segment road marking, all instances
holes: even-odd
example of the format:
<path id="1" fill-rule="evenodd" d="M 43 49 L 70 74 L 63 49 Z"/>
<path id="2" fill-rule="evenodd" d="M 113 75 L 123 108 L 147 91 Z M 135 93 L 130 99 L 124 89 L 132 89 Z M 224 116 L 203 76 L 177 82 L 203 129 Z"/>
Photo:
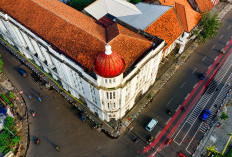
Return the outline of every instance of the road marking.
<path id="1" fill-rule="evenodd" d="M 215 43 L 212 48 L 212 51 L 214 49 L 215 45 Z"/>
<path id="2" fill-rule="evenodd" d="M 187 99 L 190 94 L 189 92 L 188 94 L 185 98 L 185 101 Z"/>
<path id="3" fill-rule="evenodd" d="M 219 39 L 222 39 L 223 37 L 223 35 L 221 35 Z"/>
<path id="4" fill-rule="evenodd" d="M 207 56 L 206 56 L 201 60 L 204 61 Z"/>
<path id="5" fill-rule="evenodd" d="M 169 121 L 165 121 L 167 122 L 164 124 L 166 124 L 171 120 L 171 116 L 168 120 Z"/>
<path id="6" fill-rule="evenodd" d="M 185 81 L 181 86 L 180 88 L 184 88 L 183 87 L 186 83 Z"/>
<path id="7" fill-rule="evenodd" d="M 198 68 L 195 68 L 192 73 L 194 73 L 197 69 Z"/>
<path id="8" fill-rule="evenodd" d="M 173 96 L 169 101 L 167 105 L 168 106 L 173 99 Z"/>
<path id="9" fill-rule="evenodd" d="M 230 26 L 232 25 L 228 26 L 227 30 L 229 30 L 232 26 Z"/>

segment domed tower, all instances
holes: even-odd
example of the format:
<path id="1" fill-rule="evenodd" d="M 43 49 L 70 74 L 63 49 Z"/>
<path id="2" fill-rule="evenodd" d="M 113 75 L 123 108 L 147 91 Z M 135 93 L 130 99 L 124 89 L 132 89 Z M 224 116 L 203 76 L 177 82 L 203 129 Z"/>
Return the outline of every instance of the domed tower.
<path id="1" fill-rule="evenodd" d="M 100 91 L 101 106 L 102 104 L 102 109 L 104 117 L 103 119 L 109 120 L 112 118 L 116 119 L 116 120 L 120 118 L 121 116 L 120 110 L 121 92 L 119 87 L 122 82 L 123 78 L 123 72 L 125 68 L 125 63 L 123 59 L 119 54 L 114 51 L 111 50 L 111 47 L 108 43 L 105 47 L 105 51 L 99 53 L 95 60 L 94 69 L 94 71 L 97 75 L 97 82 L 99 86 L 104 88 Z"/>
<path id="2" fill-rule="evenodd" d="M 121 56 L 119 55 L 115 52 L 111 50 L 111 46 L 110 45 L 106 45 L 105 48 L 105 52 L 101 52 L 97 57 L 95 61 L 95 63 L 94 72 L 98 75 L 105 78 L 112 78 L 117 76 L 121 74 L 123 71 L 125 67 L 125 63 Z"/>

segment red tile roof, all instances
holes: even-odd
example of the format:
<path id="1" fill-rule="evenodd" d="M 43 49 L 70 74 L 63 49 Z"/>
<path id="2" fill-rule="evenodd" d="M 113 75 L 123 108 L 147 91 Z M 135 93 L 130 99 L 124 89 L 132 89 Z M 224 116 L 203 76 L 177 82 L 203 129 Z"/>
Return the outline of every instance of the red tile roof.
<path id="1" fill-rule="evenodd" d="M 186 32 L 190 32 L 199 22 L 201 18 L 201 15 L 197 12 L 190 8 L 178 3 L 175 3 L 175 8 L 178 16 L 184 29 Z"/>
<path id="2" fill-rule="evenodd" d="M 175 3 L 178 3 L 188 7 L 191 8 L 191 6 L 187 0 L 159 0 L 159 1 L 162 5 L 173 6 L 174 6 Z"/>
<path id="3" fill-rule="evenodd" d="M 99 25 L 91 18 L 74 9 L 73 9 L 57 0 L 16 0 L 12 1 L 6 0 L 1 0 L 0 10 L 7 13 L 26 27 L 33 32 L 42 38 L 55 47 L 60 50 L 79 63 L 89 71 L 93 69 L 94 60 L 99 53 L 105 50 L 105 44 L 107 43 L 106 36 L 106 29 Z M 142 55 L 145 51 L 151 47 L 152 42 L 141 36 L 129 30 L 118 24 L 117 23 L 118 35 L 116 31 L 113 37 L 111 36 L 110 44 L 112 47 L 112 49 L 122 56 L 126 64 L 126 68 Z"/>
<path id="4" fill-rule="evenodd" d="M 165 48 L 166 49 L 184 32 L 183 28 L 180 23 L 175 12 L 173 8 L 170 8 L 168 11 L 158 18 L 158 19 L 145 29 L 145 31 L 155 36 L 157 36 L 161 38 L 162 39 L 164 39 L 167 44 Z"/>
<path id="5" fill-rule="evenodd" d="M 195 0 L 195 2 L 196 2 L 201 13 L 205 12 L 206 11 L 210 11 L 214 6 L 212 2 L 210 1 L 212 0 Z"/>

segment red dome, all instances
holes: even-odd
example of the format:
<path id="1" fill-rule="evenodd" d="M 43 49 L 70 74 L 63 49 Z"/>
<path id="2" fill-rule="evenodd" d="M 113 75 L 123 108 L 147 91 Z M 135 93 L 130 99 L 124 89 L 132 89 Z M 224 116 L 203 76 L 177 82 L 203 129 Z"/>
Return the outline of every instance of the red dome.
<path id="1" fill-rule="evenodd" d="M 106 45 L 106 51 L 104 52 L 99 53 L 99 54 L 96 59 L 95 62 L 94 72 L 100 76 L 102 77 L 109 78 L 115 77 L 119 75 L 123 72 L 125 65 L 125 63 L 121 56 L 116 53 L 117 52 L 111 51 L 111 47 L 110 45 Z"/>

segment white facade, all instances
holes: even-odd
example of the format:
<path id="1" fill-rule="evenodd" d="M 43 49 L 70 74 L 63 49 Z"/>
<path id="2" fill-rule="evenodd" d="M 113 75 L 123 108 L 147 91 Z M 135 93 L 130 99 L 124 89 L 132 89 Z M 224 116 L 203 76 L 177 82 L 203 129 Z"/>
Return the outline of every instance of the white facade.
<path id="1" fill-rule="evenodd" d="M 159 63 L 160 63 L 162 56 L 162 50 L 164 46 L 164 41 L 157 48 L 150 51 L 135 67 L 127 76 L 120 75 L 114 78 L 103 78 L 99 76 L 95 79 L 89 75 L 79 66 L 68 58 L 52 49 L 50 45 L 31 32 L 12 18 L 7 15 L 0 12 L 0 35 L 10 44 L 18 48 L 19 51 L 27 58 L 35 62 L 39 66 L 44 69 L 45 72 L 50 74 L 53 78 L 61 83 L 64 89 L 78 99 L 81 97 L 84 98 L 89 109 L 93 112 L 97 113 L 101 119 L 108 121 L 112 118 L 117 120 L 123 117 L 128 109 L 129 110 L 134 106 L 136 97 L 140 94 L 144 94 L 155 81 Z"/>

